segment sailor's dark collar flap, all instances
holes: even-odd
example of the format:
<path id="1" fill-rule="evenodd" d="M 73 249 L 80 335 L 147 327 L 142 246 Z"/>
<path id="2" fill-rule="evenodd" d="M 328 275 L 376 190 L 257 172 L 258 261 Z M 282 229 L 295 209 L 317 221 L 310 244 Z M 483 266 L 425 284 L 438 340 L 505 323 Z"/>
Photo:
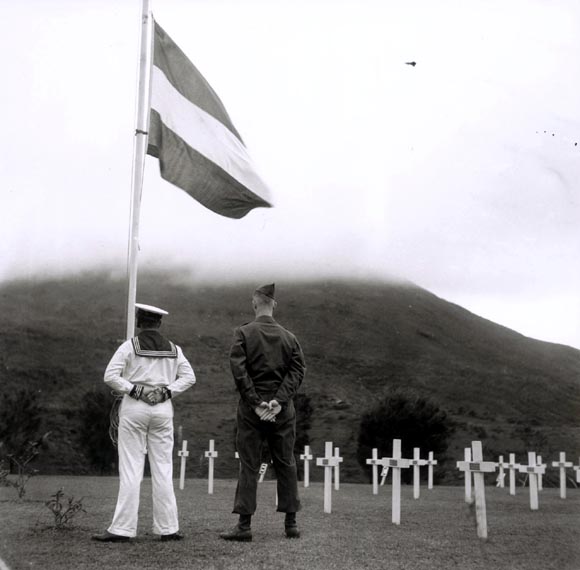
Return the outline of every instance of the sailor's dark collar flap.
<path id="1" fill-rule="evenodd" d="M 177 349 L 175 345 L 156 331 L 143 331 L 135 337 L 131 339 L 136 356 L 155 358 L 177 358 Z"/>

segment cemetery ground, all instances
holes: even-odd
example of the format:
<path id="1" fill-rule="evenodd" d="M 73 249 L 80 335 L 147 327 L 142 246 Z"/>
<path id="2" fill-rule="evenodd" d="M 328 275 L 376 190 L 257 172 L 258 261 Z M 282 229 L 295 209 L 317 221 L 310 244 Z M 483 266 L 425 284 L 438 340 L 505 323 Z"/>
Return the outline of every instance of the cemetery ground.
<path id="1" fill-rule="evenodd" d="M 309 488 L 299 488 L 304 506 L 298 518 L 303 537 L 294 540 L 286 539 L 283 530 L 283 515 L 275 512 L 275 481 L 267 480 L 259 485 L 258 510 L 253 522 L 254 541 L 250 543 L 230 543 L 219 539 L 219 533 L 232 527 L 238 518 L 231 514 L 235 480 L 214 480 L 214 494 L 209 495 L 207 480 L 188 479 L 182 492 L 176 487 L 181 529 L 186 538 L 178 542 L 161 542 L 151 531 L 151 480 L 143 480 L 138 537 L 130 543 L 114 544 L 91 541 L 91 535 L 105 530 L 112 519 L 119 481 L 116 477 L 85 477 L 37 476 L 29 481 L 25 500 L 18 500 L 14 489 L 0 487 L 0 568 L 3 560 L 11 570 L 35 568 L 52 569 L 269 569 L 333 569 L 446 570 L 450 569 L 575 570 L 580 569 L 580 489 L 570 489 L 565 500 L 560 499 L 558 488 L 545 488 L 540 494 L 539 511 L 530 511 L 529 489 L 518 486 L 516 497 L 510 496 L 508 489 L 486 484 L 487 514 L 489 538 L 484 540 L 477 538 L 474 508 L 465 503 L 463 486 L 436 486 L 430 491 L 422 486 L 420 499 L 414 500 L 412 484 L 402 486 L 401 526 L 391 524 L 391 487 L 387 483 L 374 497 L 371 484 L 343 484 L 332 496 L 332 514 L 323 513 L 323 484 L 315 481 Z M 55 530 L 53 516 L 44 503 L 62 487 L 66 498 L 81 499 L 86 512 L 79 512 L 68 529 Z"/>

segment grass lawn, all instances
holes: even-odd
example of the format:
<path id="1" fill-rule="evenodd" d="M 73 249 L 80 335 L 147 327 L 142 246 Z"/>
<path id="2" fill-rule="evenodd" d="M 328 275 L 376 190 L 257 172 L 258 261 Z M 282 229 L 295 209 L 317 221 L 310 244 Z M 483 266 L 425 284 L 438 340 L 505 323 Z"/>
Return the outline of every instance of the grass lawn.
<path id="1" fill-rule="evenodd" d="M 321 482 L 301 491 L 304 506 L 298 518 L 303 537 L 297 540 L 287 540 L 283 533 L 283 515 L 275 512 L 275 485 L 272 480 L 260 484 L 258 510 L 253 523 L 254 541 L 250 543 L 227 543 L 217 535 L 235 525 L 236 518 L 231 512 L 235 482 L 230 480 L 216 480 L 212 496 L 207 494 L 207 481 L 194 479 L 187 480 L 185 491 L 176 490 L 182 531 L 186 537 L 182 542 L 161 543 L 151 531 L 150 479 L 143 481 L 139 536 L 128 544 L 102 544 L 90 540 L 91 534 L 104 531 L 110 522 L 116 501 L 117 479 L 106 477 L 39 477 L 29 482 L 25 501 L 19 501 L 13 488 L 0 488 L 0 556 L 10 569 L 180 569 L 325 569 L 484 570 L 578 570 L 580 566 L 580 490 L 569 489 L 567 500 L 560 500 L 558 489 L 545 489 L 540 493 L 540 511 L 530 512 L 528 490 L 519 488 L 517 497 L 510 497 L 508 489 L 486 488 L 489 539 L 485 541 L 477 538 L 473 508 L 464 503 L 462 487 L 437 487 L 430 492 L 423 488 L 420 500 L 412 499 L 412 486 L 403 487 L 400 527 L 391 523 L 390 486 L 381 487 L 379 496 L 373 496 L 371 485 L 342 484 L 339 492 L 333 492 L 333 514 L 323 514 L 323 488 Z M 82 497 L 87 513 L 80 513 L 69 529 L 57 531 L 52 528 L 53 517 L 43 503 L 62 486 L 66 496 Z"/>

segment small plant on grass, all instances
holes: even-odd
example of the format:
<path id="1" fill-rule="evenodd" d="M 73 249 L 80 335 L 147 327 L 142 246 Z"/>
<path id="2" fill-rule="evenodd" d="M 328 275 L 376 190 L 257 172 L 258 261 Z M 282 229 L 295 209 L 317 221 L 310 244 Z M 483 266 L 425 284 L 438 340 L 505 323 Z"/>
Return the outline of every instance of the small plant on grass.
<path id="1" fill-rule="evenodd" d="M 26 486 L 31 477 L 37 474 L 37 470 L 33 469 L 29 466 L 30 462 L 36 458 L 42 448 L 46 446 L 50 432 L 46 432 L 39 440 L 27 442 L 19 452 L 7 456 L 12 463 L 16 468 L 16 480 L 8 479 L 9 469 L 3 477 L 4 469 L 0 469 L 0 481 L 2 481 L 8 486 L 12 486 L 17 490 L 19 499 L 22 499 L 26 492 Z"/>
<path id="2" fill-rule="evenodd" d="M 70 527 L 72 525 L 74 517 L 80 512 L 86 512 L 82 504 L 82 498 L 79 500 L 75 500 L 74 497 L 70 497 L 66 500 L 63 501 L 64 493 L 62 488 L 50 497 L 52 498 L 44 503 L 54 516 L 54 527 L 59 530 Z"/>

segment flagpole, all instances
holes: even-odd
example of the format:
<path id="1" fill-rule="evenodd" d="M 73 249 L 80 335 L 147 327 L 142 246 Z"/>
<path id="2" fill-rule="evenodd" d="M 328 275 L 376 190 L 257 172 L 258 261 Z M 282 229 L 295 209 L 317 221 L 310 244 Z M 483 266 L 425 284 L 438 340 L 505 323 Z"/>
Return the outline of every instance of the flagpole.
<path id="1" fill-rule="evenodd" d="M 153 34 L 151 30 L 151 13 L 150 6 L 151 0 L 142 0 L 140 50 L 137 93 L 136 126 L 133 153 L 132 188 L 131 193 L 130 224 L 128 251 L 128 286 L 126 339 L 134 337 L 135 321 L 135 309 L 137 282 L 139 242 L 139 228 L 141 200 L 148 135 L 150 95 L 150 74 L 152 55 L 152 44 Z"/>

